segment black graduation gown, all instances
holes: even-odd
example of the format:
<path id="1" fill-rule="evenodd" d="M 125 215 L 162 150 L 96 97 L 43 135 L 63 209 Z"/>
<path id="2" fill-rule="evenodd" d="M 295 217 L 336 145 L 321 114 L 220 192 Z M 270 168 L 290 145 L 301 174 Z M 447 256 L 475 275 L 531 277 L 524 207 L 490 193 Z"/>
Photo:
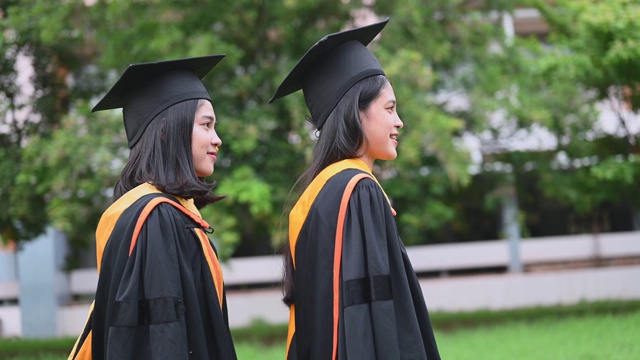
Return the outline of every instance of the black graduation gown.
<path id="1" fill-rule="evenodd" d="M 175 198 L 157 192 L 147 193 L 150 185 L 145 184 L 131 191 L 139 194 L 115 203 L 109 217 L 103 216 L 97 232 L 99 277 L 95 300 L 86 325 L 69 359 L 237 359 L 228 324 L 227 309 L 221 271 L 214 248 L 203 230 L 209 228 L 208 224 L 181 205 Z M 106 245 L 99 240 L 105 238 Z"/>
<path id="2" fill-rule="evenodd" d="M 287 359 L 440 359 L 428 313 L 418 280 L 409 260 L 396 228 L 393 211 L 382 189 L 361 160 L 349 159 L 332 165 L 323 171 L 304 193 L 290 214 L 290 239 L 295 268 L 294 279 L 295 297 L 291 312 L 287 350 Z"/>

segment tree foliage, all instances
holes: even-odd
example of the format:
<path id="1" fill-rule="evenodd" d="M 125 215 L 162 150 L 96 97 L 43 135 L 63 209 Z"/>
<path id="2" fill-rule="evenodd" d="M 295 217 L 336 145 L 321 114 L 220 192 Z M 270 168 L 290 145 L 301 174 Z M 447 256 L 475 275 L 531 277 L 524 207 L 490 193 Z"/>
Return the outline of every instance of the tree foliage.
<path id="1" fill-rule="evenodd" d="M 51 224 L 62 229 L 79 249 L 91 243 L 99 216 L 111 201 L 112 187 L 128 155 L 119 111 L 90 113 L 90 108 L 130 63 L 222 53 L 228 57 L 204 80 L 213 97 L 213 105 L 219 120 L 218 130 L 223 142 L 213 178 L 218 182 L 217 193 L 228 194 L 228 199 L 204 210 L 204 218 L 213 225 L 223 256 L 272 253 L 286 236 L 284 210 L 295 196 L 290 189 L 310 158 L 315 136 L 313 127 L 305 121 L 306 109 L 301 94 L 289 96 L 271 105 L 266 103 L 279 83 L 309 46 L 326 34 L 388 16 L 393 19 L 371 46 L 393 83 L 404 128 L 401 132 L 398 160 L 378 163 L 375 170 L 399 212 L 398 220 L 402 238 L 409 244 L 440 241 L 444 238 L 478 239 L 466 214 L 472 209 L 495 209 L 492 194 L 505 177 L 477 163 L 474 168 L 467 139 L 471 134 L 479 139 L 485 162 L 508 163 L 516 181 L 535 172 L 546 195 L 562 198 L 585 211 L 629 188 L 638 175 L 623 151 L 623 161 L 602 141 L 591 141 L 596 114 L 594 103 L 616 85 L 635 103 L 638 77 L 626 70 L 640 59 L 633 52 L 637 34 L 632 2 L 620 0 L 600 4 L 600 12 L 610 14 L 614 37 L 596 36 L 599 17 L 580 1 L 559 1 L 555 8 L 533 2 L 555 26 L 549 38 L 551 49 L 532 39 L 508 38 L 501 27 L 501 18 L 515 9 L 510 1 L 485 1 L 481 3 L 456 0 L 381 2 L 302 0 L 295 1 L 223 0 L 198 2 L 158 0 L 65 1 L 27 0 L 1 2 L 0 137 L 0 194 L 4 210 L 0 215 L 2 239 L 28 240 Z M 557 138 L 557 145 L 543 151 L 515 151 L 507 144 L 520 134 L 542 129 Z M 602 153 L 597 166 L 586 166 L 578 172 L 553 171 L 563 153 L 570 161 Z M 19 58 L 31 61 L 33 92 L 21 98 L 16 68 Z M 584 196 L 610 183 L 606 199 Z M 626 19 L 621 26 L 614 21 L 618 15 Z M 486 192 L 470 194 L 468 187 Z M 575 195 L 561 190 L 569 186 Z M 588 176 L 592 183 L 578 181 Z"/>
<path id="2" fill-rule="evenodd" d="M 580 214 L 593 214 L 604 204 L 621 202 L 634 211 L 639 206 L 637 182 L 640 178 L 638 167 L 638 112 L 640 104 L 640 26 L 637 21 L 640 11 L 640 5 L 637 1 L 617 0 L 604 2 L 592 1 L 565 0 L 554 2 L 553 6 L 539 1 L 534 2 L 552 28 L 547 41 L 551 47 L 538 58 L 537 67 L 546 80 L 546 88 L 553 97 L 565 100 L 568 87 L 573 86 L 582 96 L 569 103 L 570 107 L 562 110 L 558 123 L 563 124 L 571 131 L 562 136 L 556 159 L 557 171 L 546 172 L 542 178 L 545 193 L 570 205 Z M 589 114 L 579 117 L 581 109 L 590 108 Z M 598 224 L 594 222 L 593 227 L 597 232 Z"/>

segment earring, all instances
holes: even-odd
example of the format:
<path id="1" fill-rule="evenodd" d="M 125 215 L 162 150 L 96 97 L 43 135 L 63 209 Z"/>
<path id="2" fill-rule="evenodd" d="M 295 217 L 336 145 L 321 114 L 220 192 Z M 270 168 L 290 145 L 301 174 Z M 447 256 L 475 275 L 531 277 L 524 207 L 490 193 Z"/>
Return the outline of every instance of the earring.
<path id="1" fill-rule="evenodd" d="M 316 130 L 315 133 L 316 138 L 319 138 L 320 134 L 320 130 Z"/>

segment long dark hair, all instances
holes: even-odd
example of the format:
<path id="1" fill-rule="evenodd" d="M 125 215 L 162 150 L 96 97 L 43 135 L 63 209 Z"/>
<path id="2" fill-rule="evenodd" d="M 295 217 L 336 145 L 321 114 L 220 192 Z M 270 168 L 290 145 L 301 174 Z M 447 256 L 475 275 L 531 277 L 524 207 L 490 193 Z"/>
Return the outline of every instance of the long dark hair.
<path id="1" fill-rule="evenodd" d="M 130 151 L 129 160 L 123 169 L 120 178 L 115 185 L 114 194 L 115 201 L 128 191 L 145 182 L 151 183 L 162 192 L 187 199 L 193 198 L 196 206 L 200 208 L 224 198 L 213 194 L 216 182 L 209 183 L 196 175 L 193 163 L 192 149 L 191 145 L 195 114 L 206 100 L 195 100 L 184 101 L 171 106 L 156 116 L 144 132 L 138 143 Z"/>
<path id="2" fill-rule="evenodd" d="M 385 76 L 379 75 L 366 78 L 357 83 L 349 90 L 345 94 L 338 103 L 325 122 L 323 126 L 314 149 L 312 161 L 310 165 L 295 183 L 294 190 L 300 193 L 306 188 L 321 171 L 329 165 L 342 160 L 360 157 L 362 146 L 365 140 L 360 117 L 360 111 L 365 112 L 374 100 L 378 98 L 384 88 L 389 82 Z M 289 243 L 285 242 L 283 253 L 283 302 L 290 307 L 294 302 L 294 270 L 292 256 Z"/>

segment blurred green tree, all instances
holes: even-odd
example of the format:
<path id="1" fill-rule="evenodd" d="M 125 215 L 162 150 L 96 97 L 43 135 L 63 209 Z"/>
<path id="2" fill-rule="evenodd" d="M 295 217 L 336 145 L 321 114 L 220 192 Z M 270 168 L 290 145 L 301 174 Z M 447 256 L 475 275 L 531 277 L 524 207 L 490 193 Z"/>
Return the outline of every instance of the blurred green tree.
<path id="1" fill-rule="evenodd" d="M 640 4 L 636 1 L 625 0 L 599 1 L 562 0 L 551 3 L 537 0 L 532 2 L 539 10 L 551 28 L 544 48 L 537 42 L 535 63 L 529 62 L 535 77 L 540 78 L 537 94 L 544 93 L 546 101 L 538 105 L 558 113 L 547 118 L 553 119 L 555 130 L 564 127 L 565 131 L 557 132 L 559 143 L 554 155 L 552 167 L 540 174 L 541 187 L 546 195 L 570 206 L 576 213 L 590 217 L 591 232 L 600 232 L 603 226 L 600 211 L 603 205 L 617 203 L 627 207 L 629 215 L 634 217 L 640 204 L 638 182 L 640 178 L 638 136 L 638 112 L 640 106 L 640 25 L 636 20 L 640 14 Z"/>
<path id="2" fill-rule="evenodd" d="M 315 129 L 303 119 L 307 113 L 302 95 L 288 97 L 271 105 L 266 104 L 277 85 L 309 46 L 327 33 L 373 21 L 374 17 L 391 16 L 391 23 L 371 46 L 394 85 L 405 127 L 401 134 L 398 160 L 378 163 L 375 170 L 399 211 L 400 234 L 408 245 L 452 239 L 478 239 L 466 210 L 495 208 L 491 193 L 505 181 L 523 184 L 520 178 L 537 174 L 542 192 L 561 199 L 572 190 L 581 201 L 603 202 L 588 194 L 615 182 L 607 194 L 629 189 L 638 172 L 629 161 L 617 162 L 614 152 L 602 142 L 588 142 L 597 114 L 591 89 L 599 89 L 588 74 L 600 53 L 592 46 L 577 46 L 591 38 L 585 32 L 558 25 L 547 40 L 554 43 L 552 51 L 537 39 L 512 38 L 506 34 L 501 21 L 515 9 L 511 1 L 409 0 L 400 2 L 299 0 L 268 1 L 260 0 L 177 1 L 73 0 L 56 3 L 45 0 L 5 1 L 0 3 L 1 57 L 0 80 L 0 197 L 3 201 L 0 225 L 3 240 L 29 240 L 51 223 L 66 232 L 77 250 L 88 246 L 100 215 L 111 201 L 112 187 L 128 155 L 119 111 L 90 114 L 90 108 L 130 63 L 221 53 L 229 55 L 218 68 L 204 79 L 212 94 L 223 144 L 213 177 L 220 184 L 216 192 L 229 195 L 228 199 L 204 210 L 203 215 L 213 226 L 223 256 L 272 253 L 286 237 L 285 207 L 295 196 L 289 190 L 311 156 Z M 542 128 L 558 141 L 545 151 L 517 151 L 502 140 Z M 597 166 L 584 167 L 585 174 L 553 170 L 559 158 L 581 159 L 594 153 L 604 154 Z M 19 91 L 16 66 L 19 60 L 32 63 L 31 91 L 26 99 Z M 473 164 L 466 141 L 470 135 L 479 138 L 483 154 Z M 503 176 L 480 165 L 479 161 L 503 163 L 513 176 Z M 532 1 L 552 21 L 568 1 L 560 1 L 557 9 Z M 637 88 L 634 82 L 621 84 L 624 93 Z M 594 181 L 588 188 L 580 189 L 585 175 Z M 618 0 L 606 3 L 614 7 L 630 3 Z M 467 184 L 486 193 L 470 194 Z M 620 33 L 638 26 L 629 21 Z M 526 188 L 520 184 L 519 196 L 527 197 Z M 576 14 L 570 21 L 582 21 Z"/>
<path id="3" fill-rule="evenodd" d="M 42 0 L 3 2 L 2 13 L 3 47 L 2 94 L 10 100 L 7 106 L 23 106 L 34 119 L 27 124 L 34 130 L 18 128 L 3 133 L 4 138 L 15 139 L 2 149 L 11 156 L 3 157 L 3 198 L 8 202 L 0 226 L 3 230 L 3 239 L 27 240 L 51 223 L 64 231 L 78 248 L 91 242 L 93 230 L 101 213 L 110 202 L 111 188 L 127 155 L 122 132 L 118 130 L 119 112 L 89 114 L 90 106 L 129 63 L 220 53 L 229 54 L 221 67 L 205 79 L 214 96 L 214 106 L 220 119 L 219 131 L 223 139 L 221 159 L 213 176 L 219 183 L 218 192 L 230 195 L 227 201 L 205 210 L 204 216 L 217 228 L 215 238 L 227 245 L 221 247 L 224 254 L 270 253 L 284 237 L 282 210 L 289 198 L 289 190 L 311 153 L 314 130 L 303 121 L 306 113 L 302 96 L 293 96 L 271 106 L 266 103 L 280 80 L 308 47 L 323 35 L 368 20 L 363 18 L 377 10 L 375 5 L 363 5 L 358 2 L 293 1 L 271 2 L 252 0 L 203 2 L 196 4 L 183 1 L 68 1 L 56 4 Z M 381 165 L 380 171 L 396 173 L 399 168 L 418 165 L 426 155 L 445 182 L 424 195 L 443 193 L 450 181 L 466 181 L 464 152 L 453 147 L 451 132 L 460 128 L 461 124 L 432 106 L 427 97 L 418 95 L 432 86 L 432 72 L 428 66 L 428 57 L 416 49 L 407 49 L 395 55 L 380 45 L 381 55 L 389 65 L 390 76 L 400 83 L 411 80 L 398 91 L 406 95 L 404 111 L 414 117 L 415 129 L 406 135 L 407 164 Z M 35 90 L 23 104 L 14 101 L 17 56 L 22 56 L 32 62 L 34 73 L 31 82 Z M 427 208 L 434 220 L 432 226 L 453 216 L 446 206 L 435 200 Z M 5 124 L 15 127 L 19 123 L 3 111 Z M 420 183 L 407 194 L 394 190 L 399 199 L 420 190 Z M 385 35 L 385 43 L 392 44 L 401 33 Z M 407 65 L 420 76 L 411 76 L 404 70 Z M 442 165 L 449 159 L 459 159 L 446 168 Z M 427 117 L 437 126 L 422 124 Z M 415 211 L 424 211 L 420 204 Z"/>
<path id="4" fill-rule="evenodd" d="M 0 27 L 2 35 L 0 42 L 1 63 L 0 74 L 0 195 L 3 210 L 0 214 L 0 235 L 4 241 L 13 240 L 18 242 L 39 235 L 50 222 L 49 201 L 57 194 L 47 190 L 47 177 L 55 175 L 58 168 L 50 172 L 42 169 L 30 174 L 28 167 L 32 165 L 24 157 L 24 152 L 35 138 L 49 139 L 60 130 L 61 120 L 71 112 L 77 99 L 88 98 L 94 93 L 98 79 L 91 73 L 89 65 L 93 58 L 91 54 L 92 48 L 83 44 L 84 40 L 80 33 L 87 25 L 83 16 L 84 8 L 81 4 L 67 3 L 61 6 L 43 1 L 32 1 L 26 2 L 9 0 L 0 3 Z M 74 81 L 74 86 L 69 85 L 70 78 Z M 65 163 L 68 168 L 74 163 Z M 18 67 L 24 71 L 18 74 Z"/>

